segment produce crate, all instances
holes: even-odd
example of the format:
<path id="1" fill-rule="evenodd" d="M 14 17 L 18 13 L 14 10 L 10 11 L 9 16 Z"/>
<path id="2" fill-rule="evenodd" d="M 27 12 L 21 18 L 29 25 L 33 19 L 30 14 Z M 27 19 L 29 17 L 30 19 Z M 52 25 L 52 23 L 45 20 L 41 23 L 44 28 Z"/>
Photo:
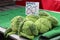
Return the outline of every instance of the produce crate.
<path id="1" fill-rule="evenodd" d="M 25 17 L 26 15 L 25 15 L 25 8 L 24 7 L 19 7 L 14 9 L 6 10 L 6 11 L 0 12 L 0 34 L 2 34 L 3 37 L 4 33 L 6 31 L 6 29 L 10 27 L 10 21 L 14 17 L 19 15 Z M 18 36 L 19 35 L 13 34 L 8 37 L 8 40 L 12 39 L 11 40 L 28 40 L 29 39 L 23 38 Z M 60 21 L 59 21 L 60 20 L 60 14 L 56 12 L 46 11 L 47 12 L 53 16 L 55 16 L 58 20 L 59 21 L 59 25 L 60 25 Z M 40 35 L 35 37 L 33 40 L 39 40 L 40 38 L 39 39 Z M 40 10 L 40 11 L 45 11 L 45 10 Z M 4 37 L 3 38 L 4 38 Z"/>

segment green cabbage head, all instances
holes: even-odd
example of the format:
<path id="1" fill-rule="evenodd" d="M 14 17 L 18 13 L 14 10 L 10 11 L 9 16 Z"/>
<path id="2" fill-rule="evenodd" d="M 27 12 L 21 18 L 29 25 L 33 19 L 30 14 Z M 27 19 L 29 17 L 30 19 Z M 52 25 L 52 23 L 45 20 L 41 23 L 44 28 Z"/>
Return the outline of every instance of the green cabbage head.
<path id="1" fill-rule="evenodd" d="M 31 39 L 35 38 L 34 37 L 34 35 L 38 35 L 38 31 L 36 26 L 35 26 L 34 22 L 30 21 L 26 21 L 25 23 L 24 21 L 24 24 L 22 28 L 22 31 L 20 35 L 25 37 Z M 23 34 L 24 35 L 22 35 L 22 34 Z"/>
<path id="2" fill-rule="evenodd" d="M 38 29 L 39 33 L 45 33 L 46 32 L 52 27 L 51 23 L 52 22 L 45 18 L 39 18 L 35 23 L 35 24 Z"/>

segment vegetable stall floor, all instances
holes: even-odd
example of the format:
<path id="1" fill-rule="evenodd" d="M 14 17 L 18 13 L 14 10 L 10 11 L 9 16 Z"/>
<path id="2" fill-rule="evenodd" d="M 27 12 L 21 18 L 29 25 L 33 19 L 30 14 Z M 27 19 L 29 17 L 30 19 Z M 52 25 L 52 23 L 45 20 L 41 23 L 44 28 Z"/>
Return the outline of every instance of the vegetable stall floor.
<path id="1" fill-rule="evenodd" d="M 1 31 L 4 33 L 6 31 L 2 31 L 2 28 L 4 30 L 5 28 L 5 30 L 10 27 L 10 20 L 14 17 L 19 15 L 25 17 L 26 16 L 25 13 L 25 8 L 23 7 L 19 7 L 17 8 L 8 10 L 1 12 L 0 13 L 0 26 L 1 30 L 0 30 Z M 47 11 L 45 12 L 47 12 L 52 15 L 56 17 L 58 19 L 59 23 L 60 26 L 60 20 L 59 22 L 60 18 L 60 14 L 55 12 Z M 34 37 L 36 38 L 32 40 L 39 40 L 39 36 L 38 36 L 36 37 Z M 41 11 L 45 11 L 46 10 L 39 10 Z M 17 38 L 20 40 L 23 40 L 19 38 Z M 14 34 L 14 36 L 18 36 L 16 35 Z M 26 38 L 25 40 L 27 40 Z M 60 27 L 59 26 L 59 28 L 60 28 Z"/>

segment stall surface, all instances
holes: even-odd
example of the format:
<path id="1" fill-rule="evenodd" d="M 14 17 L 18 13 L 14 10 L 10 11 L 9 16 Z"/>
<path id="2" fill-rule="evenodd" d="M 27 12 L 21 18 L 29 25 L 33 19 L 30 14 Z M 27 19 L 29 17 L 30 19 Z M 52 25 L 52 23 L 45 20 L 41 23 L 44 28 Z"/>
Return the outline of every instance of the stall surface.
<path id="1" fill-rule="evenodd" d="M 25 13 L 25 8 L 23 7 L 19 7 L 17 8 L 8 10 L 0 12 L 0 27 L 5 28 L 6 29 L 10 27 L 10 20 L 14 17 L 19 15 L 25 17 L 26 16 Z M 59 23 L 58 24 L 60 25 L 60 14 L 55 12 L 45 11 L 52 15 L 56 17 L 58 19 Z M 32 40 L 38 40 L 39 38 L 39 36 L 34 39 Z M 45 10 L 41 10 L 39 11 L 43 11 Z M 59 27 L 56 29 L 60 28 L 60 26 Z"/>

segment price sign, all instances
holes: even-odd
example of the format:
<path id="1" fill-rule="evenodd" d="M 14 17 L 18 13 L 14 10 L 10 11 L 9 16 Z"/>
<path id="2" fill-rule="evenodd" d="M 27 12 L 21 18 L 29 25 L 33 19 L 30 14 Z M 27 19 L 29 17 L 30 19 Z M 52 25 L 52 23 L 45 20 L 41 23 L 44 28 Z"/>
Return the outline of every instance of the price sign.
<path id="1" fill-rule="evenodd" d="M 39 2 L 26 2 L 26 15 L 35 14 L 33 15 L 38 15 L 39 11 Z"/>

